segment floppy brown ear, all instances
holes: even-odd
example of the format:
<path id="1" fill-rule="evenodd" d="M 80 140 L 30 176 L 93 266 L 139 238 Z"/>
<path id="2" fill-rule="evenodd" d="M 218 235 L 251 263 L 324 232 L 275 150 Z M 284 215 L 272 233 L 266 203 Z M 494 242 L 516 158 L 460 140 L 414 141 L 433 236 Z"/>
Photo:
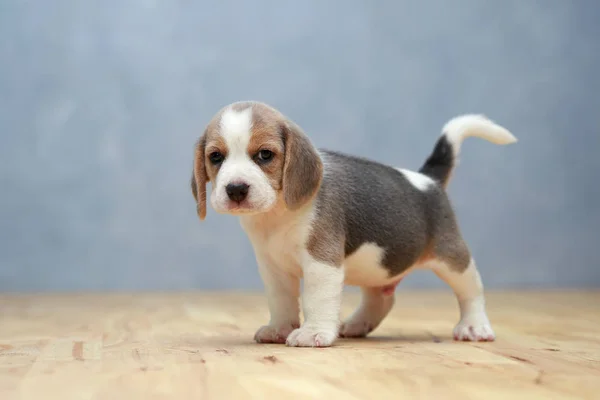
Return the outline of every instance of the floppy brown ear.
<path id="1" fill-rule="evenodd" d="M 283 125 L 283 135 L 285 143 L 285 157 L 282 183 L 284 199 L 289 209 L 293 210 L 297 209 L 311 199 L 316 193 L 321 183 L 323 174 L 323 166 L 322 161 L 312 143 L 299 126 L 288 120 Z"/>
<path id="2" fill-rule="evenodd" d="M 205 164 L 205 136 L 203 135 L 197 143 L 195 149 L 193 172 L 191 180 L 191 189 L 197 204 L 197 213 L 201 221 L 204 220 L 206 216 L 206 184 L 209 180 L 207 176 Z"/>

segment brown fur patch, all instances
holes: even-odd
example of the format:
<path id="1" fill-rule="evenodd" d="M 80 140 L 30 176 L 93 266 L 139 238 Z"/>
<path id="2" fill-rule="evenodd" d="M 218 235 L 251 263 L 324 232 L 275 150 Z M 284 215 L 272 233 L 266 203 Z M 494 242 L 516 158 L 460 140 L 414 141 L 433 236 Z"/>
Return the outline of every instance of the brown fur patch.
<path id="1" fill-rule="evenodd" d="M 318 214 L 313 221 L 307 244 L 308 253 L 317 260 L 324 263 L 337 266 L 341 266 L 345 256 L 344 242 L 345 242 L 344 224 L 338 207 L 338 203 L 331 196 L 332 192 L 322 192 L 320 196 L 324 196 L 322 203 L 319 207 Z"/>
<path id="2" fill-rule="evenodd" d="M 220 152 L 224 155 L 227 155 L 228 149 L 223 137 L 217 134 L 213 131 L 208 131 L 206 141 L 206 159 L 213 152 Z"/>
<path id="3" fill-rule="evenodd" d="M 434 251 L 434 247 L 433 240 L 429 240 L 423 251 L 415 263 L 416 264 L 420 264 L 425 263 L 436 258 L 435 252 Z"/>
<path id="4" fill-rule="evenodd" d="M 322 219 L 320 222 L 315 221 L 307 242 L 307 249 L 309 253 L 315 260 L 331 265 L 339 267 L 342 265 L 344 257 L 343 237 L 340 231 L 326 224 Z"/>
<path id="5" fill-rule="evenodd" d="M 221 164 L 215 165 L 211 163 L 209 157 L 214 152 L 219 152 L 226 157 L 228 153 L 228 148 L 223 138 L 216 129 L 212 129 L 207 131 L 206 140 L 207 141 L 206 146 L 204 159 L 205 167 L 207 172 L 208 180 L 214 182 L 218 173 Z"/>
<path id="6" fill-rule="evenodd" d="M 323 164 L 315 148 L 307 137 L 297 125 L 289 120 L 283 127 L 286 150 L 285 157 L 285 162 L 283 170 L 283 189 L 284 199 L 288 207 L 293 210 L 298 208 L 313 198 L 316 194 L 322 181 L 323 175 Z"/>
<path id="7" fill-rule="evenodd" d="M 276 190 L 282 189 L 283 167 L 285 154 L 285 150 L 282 138 L 274 127 L 260 126 L 263 124 L 253 124 L 252 136 L 248 146 L 248 156 L 254 159 L 262 149 L 271 151 L 273 155 L 271 160 L 266 163 L 259 163 L 259 166 L 268 178 L 271 186 Z"/>
<path id="8" fill-rule="evenodd" d="M 192 184 L 192 188 L 197 205 L 197 213 L 201 221 L 204 220 L 206 216 L 206 183 L 208 180 L 204 158 L 205 140 L 205 136 L 202 136 L 196 145 L 195 152 Z"/>

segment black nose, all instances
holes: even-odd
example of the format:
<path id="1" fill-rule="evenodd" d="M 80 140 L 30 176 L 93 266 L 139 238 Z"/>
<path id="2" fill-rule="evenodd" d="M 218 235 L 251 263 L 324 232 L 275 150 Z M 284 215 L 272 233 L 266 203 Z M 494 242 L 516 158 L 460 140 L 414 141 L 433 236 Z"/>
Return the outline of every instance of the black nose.
<path id="1" fill-rule="evenodd" d="M 247 197 L 249 185 L 242 183 L 231 183 L 226 186 L 226 192 L 229 198 L 234 201 L 239 202 L 243 201 Z"/>

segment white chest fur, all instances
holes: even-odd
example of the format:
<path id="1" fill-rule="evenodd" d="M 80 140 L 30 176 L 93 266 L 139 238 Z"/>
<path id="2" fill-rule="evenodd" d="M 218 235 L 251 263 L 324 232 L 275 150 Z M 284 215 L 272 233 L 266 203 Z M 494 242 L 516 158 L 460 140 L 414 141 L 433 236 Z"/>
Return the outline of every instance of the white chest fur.
<path id="1" fill-rule="evenodd" d="M 284 269 L 301 278 L 302 274 L 301 262 L 306 253 L 306 245 L 313 213 L 309 210 L 302 213 L 293 213 L 277 210 L 268 213 L 251 216 L 245 216 L 241 218 L 241 225 L 251 241 L 257 257 L 265 261 L 272 268 Z"/>

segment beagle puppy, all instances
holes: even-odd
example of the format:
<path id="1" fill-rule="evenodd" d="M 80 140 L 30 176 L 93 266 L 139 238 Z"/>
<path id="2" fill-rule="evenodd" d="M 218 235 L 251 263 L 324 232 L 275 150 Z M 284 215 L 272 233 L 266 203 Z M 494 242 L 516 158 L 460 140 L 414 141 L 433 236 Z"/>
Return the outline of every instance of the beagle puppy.
<path id="1" fill-rule="evenodd" d="M 364 337 L 379 325 L 393 307 L 395 287 L 410 270 L 425 268 L 432 270 L 453 289 L 458 301 L 460 319 L 453 331 L 454 340 L 493 341 L 496 337 L 486 313 L 483 286 L 476 265 L 462 236 L 445 189 L 456 164 L 461 144 L 467 136 L 477 136 L 499 145 L 513 143 L 517 140 L 509 131 L 481 115 L 463 115 L 450 120 L 445 126 L 432 152 L 418 172 L 396 168 L 363 158 L 315 148 L 300 127 L 271 106 L 258 102 L 236 102 L 221 109 L 208 124 L 196 145 L 191 185 L 200 220 L 206 217 L 206 183 L 211 181 L 210 203 L 216 212 L 237 215 L 253 246 L 261 278 L 264 283 L 271 320 L 256 331 L 255 340 L 260 343 L 285 343 L 290 346 L 311 347 L 330 347 L 338 337 Z M 361 305 L 348 319 L 340 323 L 341 298 L 344 285 L 360 286 L 362 293 Z M 302 308 L 305 321 L 301 325 L 299 299 L 301 277 L 303 282 Z"/>

